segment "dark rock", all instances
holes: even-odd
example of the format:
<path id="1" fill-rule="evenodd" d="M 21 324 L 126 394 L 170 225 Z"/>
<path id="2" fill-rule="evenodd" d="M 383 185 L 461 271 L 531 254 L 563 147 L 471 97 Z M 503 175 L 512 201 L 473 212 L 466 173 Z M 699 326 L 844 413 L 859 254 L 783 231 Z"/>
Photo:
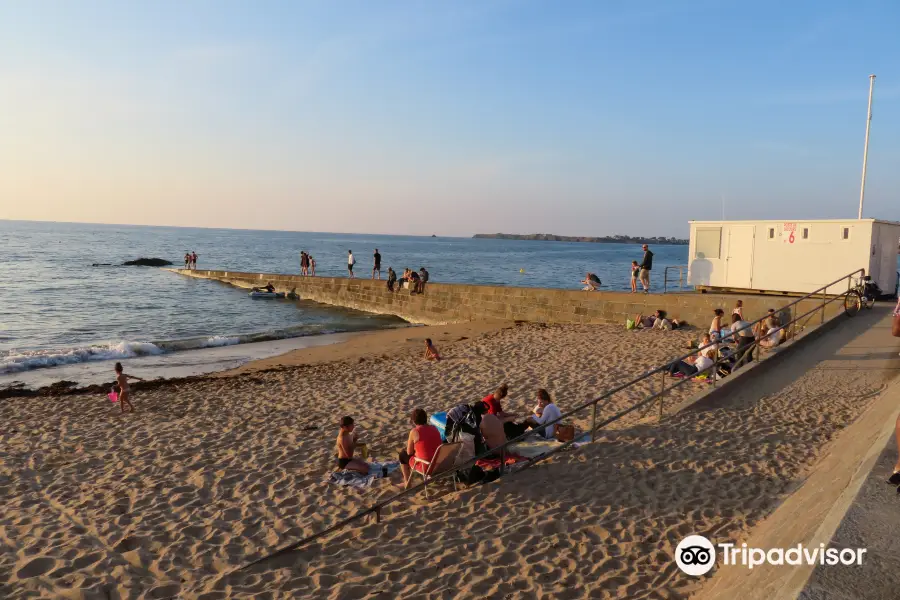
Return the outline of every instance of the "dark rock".
<path id="1" fill-rule="evenodd" d="M 173 264 L 172 262 L 163 259 L 157 258 L 139 258 L 139 259 L 123 263 L 124 266 L 149 266 L 154 267 L 169 266 Z"/>

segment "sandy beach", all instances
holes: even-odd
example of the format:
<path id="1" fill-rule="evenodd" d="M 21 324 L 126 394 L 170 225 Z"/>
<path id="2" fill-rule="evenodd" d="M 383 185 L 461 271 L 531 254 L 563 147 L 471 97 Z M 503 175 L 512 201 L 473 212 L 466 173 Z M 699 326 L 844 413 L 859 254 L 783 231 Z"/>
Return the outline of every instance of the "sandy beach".
<path id="1" fill-rule="evenodd" d="M 563 411 L 680 353 L 694 332 L 627 332 L 620 326 L 546 326 L 534 324 L 484 323 L 372 332 L 338 345 L 300 350 L 223 374 L 143 391 L 136 385 L 136 415 L 122 415 L 105 398 L 90 396 L 9 399 L 0 403 L 0 468 L 0 597 L 141 598 L 312 597 L 447 598 L 685 597 L 699 582 L 679 574 L 670 556 L 675 543 L 688 532 L 738 538 L 773 506 L 815 460 L 833 434 L 855 418 L 886 383 L 867 379 L 867 372 L 766 382 L 765 399 L 755 403 L 737 394 L 722 411 L 687 411 L 657 424 L 638 415 L 601 434 L 600 442 L 556 457 L 494 483 L 426 499 L 421 496 L 390 506 L 381 523 L 346 529 L 284 557 L 237 573 L 235 569 L 397 491 L 398 476 L 361 491 L 324 482 L 331 469 L 336 423 L 343 414 L 354 416 L 376 459 L 392 459 L 408 432 L 407 417 L 413 407 L 434 411 L 479 399 L 505 381 L 511 387 L 506 410 L 528 412 L 538 387 L 547 388 Z M 651 392 L 648 384 L 615 397 L 602 414 L 610 414 Z M 421 360 L 420 345 L 427 335 L 447 357 L 437 364 Z M 684 399 L 698 390 L 692 383 L 673 395 Z"/>

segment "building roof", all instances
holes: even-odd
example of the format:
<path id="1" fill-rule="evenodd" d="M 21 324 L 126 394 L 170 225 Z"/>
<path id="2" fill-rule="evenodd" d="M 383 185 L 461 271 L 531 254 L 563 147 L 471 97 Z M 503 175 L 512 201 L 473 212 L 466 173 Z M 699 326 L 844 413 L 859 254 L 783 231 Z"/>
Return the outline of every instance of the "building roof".
<path id="1" fill-rule="evenodd" d="M 689 220 L 689 224 L 719 224 L 742 223 L 844 223 L 852 223 L 856 222 L 875 223 L 879 223 L 900 226 L 900 222 L 870 218 L 856 219 L 849 218 L 847 219 L 764 219 L 755 220 L 751 219 L 741 220 L 711 220 L 707 221 L 693 220 Z"/>

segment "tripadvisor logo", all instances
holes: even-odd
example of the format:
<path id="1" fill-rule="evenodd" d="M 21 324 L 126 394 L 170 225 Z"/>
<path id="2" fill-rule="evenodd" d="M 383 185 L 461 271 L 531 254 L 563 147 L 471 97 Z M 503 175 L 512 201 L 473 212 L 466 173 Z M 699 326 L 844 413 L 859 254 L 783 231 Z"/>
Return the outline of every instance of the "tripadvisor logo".
<path id="1" fill-rule="evenodd" d="M 788 548 L 777 548 L 765 549 L 749 547 L 745 543 L 738 547 L 732 543 L 717 544 L 722 560 L 724 566 L 741 566 L 751 569 L 765 564 L 779 566 L 822 565 L 826 566 L 843 565 L 861 565 L 867 549 L 861 548 L 830 548 L 820 543 L 818 547 L 805 547 L 801 544 Z M 716 548 L 705 536 L 692 535 L 683 539 L 678 545 L 675 552 L 675 561 L 681 571 L 690 576 L 702 576 L 712 569 L 716 561 Z"/>
<path id="2" fill-rule="evenodd" d="M 683 539 L 676 548 L 675 557 L 677 566 L 685 573 L 692 576 L 701 576 L 711 570 L 715 563 L 716 552 L 714 546 L 706 537 L 698 535 L 692 535 Z"/>

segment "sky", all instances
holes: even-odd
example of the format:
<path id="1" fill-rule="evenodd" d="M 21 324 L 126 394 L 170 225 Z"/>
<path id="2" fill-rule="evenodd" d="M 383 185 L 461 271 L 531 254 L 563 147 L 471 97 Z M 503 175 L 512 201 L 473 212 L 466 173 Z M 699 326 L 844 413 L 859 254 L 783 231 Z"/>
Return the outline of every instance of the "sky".
<path id="1" fill-rule="evenodd" d="M 367 233 L 462 236 L 482 232 L 686 236 L 689 220 L 744 219 L 856 218 L 870 74 L 876 75 L 864 216 L 900 221 L 900 2 L 664 0 L 660 1 L 337 1 L 0 2 L 0 219 L 14 219 Z"/>

